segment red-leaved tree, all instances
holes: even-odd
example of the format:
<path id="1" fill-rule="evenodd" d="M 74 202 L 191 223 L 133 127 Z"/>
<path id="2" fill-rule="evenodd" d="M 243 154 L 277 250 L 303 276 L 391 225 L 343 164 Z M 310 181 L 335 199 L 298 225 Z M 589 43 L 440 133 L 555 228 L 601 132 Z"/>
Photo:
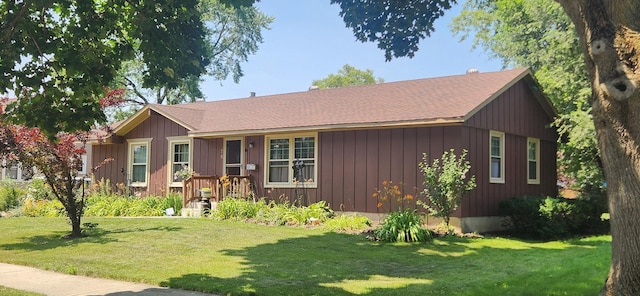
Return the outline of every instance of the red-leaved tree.
<path id="1" fill-rule="evenodd" d="M 85 204 L 84 195 L 80 189 L 84 180 L 78 173 L 82 166 L 82 156 L 86 154 L 85 145 L 88 138 L 92 136 L 90 132 L 58 133 L 53 141 L 39 129 L 10 123 L 6 120 L 0 120 L 0 158 L 12 161 L 19 161 L 23 167 L 36 168 L 50 188 L 55 198 L 61 202 L 72 225 L 72 232 L 66 237 L 73 238 L 82 237 L 81 224 Z M 110 90 L 100 101 L 101 107 L 107 107 L 117 105 L 123 102 L 122 95 L 124 90 Z M 8 98 L 0 99 L 0 114 L 5 118 L 11 114 L 6 114 L 4 106 L 10 105 Z M 104 159 L 102 163 L 91 169 L 93 171 L 111 159 Z"/>

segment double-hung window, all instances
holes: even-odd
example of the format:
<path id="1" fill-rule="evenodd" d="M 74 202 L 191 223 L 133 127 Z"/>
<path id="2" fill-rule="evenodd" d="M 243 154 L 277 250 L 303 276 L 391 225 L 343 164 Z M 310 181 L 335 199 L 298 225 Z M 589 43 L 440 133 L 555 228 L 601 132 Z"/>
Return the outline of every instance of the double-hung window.
<path id="1" fill-rule="evenodd" d="M 136 139 L 128 141 L 129 149 L 129 161 L 127 178 L 130 183 L 130 186 L 139 187 L 143 187 L 148 185 L 149 173 L 149 160 L 151 139 Z"/>
<path id="2" fill-rule="evenodd" d="M 299 185 L 312 186 L 316 186 L 317 162 L 317 135 L 314 134 L 310 135 L 304 135 L 282 136 L 272 136 L 266 138 L 267 143 L 266 148 L 267 160 L 265 173 L 266 173 L 267 186 L 272 187 L 282 186 L 287 187 L 291 187 Z"/>
<path id="3" fill-rule="evenodd" d="M 185 137 L 167 138 L 169 145 L 168 150 L 169 152 L 168 159 L 170 163 L 168 167 L 171 168 L 169 178 L 169 184 L 174 187 L 178 187 L 182 186 L 182 182 L 186 177 L 185 172 L 192 172 L 191 163 L 191 149 L 190 140 Z"/>
<path id="4" fill-rule="evenodd" d="M 528 184 L 540 184 L 539 171 L 540 144 L 540 140 L 535 138 L 527 138 L 527 180 Z"/>
<path id="5" fill-rule="evenodd" d="M 490 145 L 489 149 L 490 153 L 490 183 L 505 183 L 504 170 L 504 146 L 505 138 L 504 133 L 494 131 L 490 131 Z"/>

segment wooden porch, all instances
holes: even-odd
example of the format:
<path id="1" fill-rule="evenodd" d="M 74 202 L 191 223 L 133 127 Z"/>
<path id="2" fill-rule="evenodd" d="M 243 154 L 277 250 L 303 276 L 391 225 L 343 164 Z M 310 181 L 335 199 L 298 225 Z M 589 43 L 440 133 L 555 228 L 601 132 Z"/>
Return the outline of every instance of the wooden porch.
<path id="1" fill-rule="evenodd" d="M 193 175 L 183 181 L 183 207 L 186 207 L 191 202 L 201 200 L 203 197 L 201 193 L 203 188 L 207 188 L 211 189 L 211 197 L 208 198 L 210 202 L 217 202 L 227 197 L 240 198 L 255 198 L 253 187 L 253 181 L 251 176 L 224 176 L 220 177 L 216 176 Z"/>

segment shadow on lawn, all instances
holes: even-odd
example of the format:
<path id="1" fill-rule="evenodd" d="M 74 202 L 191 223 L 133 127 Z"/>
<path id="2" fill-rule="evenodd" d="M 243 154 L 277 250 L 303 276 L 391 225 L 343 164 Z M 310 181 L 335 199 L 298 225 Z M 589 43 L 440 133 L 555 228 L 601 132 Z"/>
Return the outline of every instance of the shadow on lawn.
<path id="1" fill-rule="evenodd" d="M 332 233 L 322 235 L 282 240 L 276 243 L 259 245 L 239 250 L 224 250 L 224 255 L 243 259 L 244 263 L 241 275 L 232 278 L 216 277 L 215 267 L 211 273 L 192 273 L 170 279 L 160 284 L 168 287 L 233 295 L 438 295 L 489 295 L 512 294 L 544 295 L 548 294 L 573 295 L 596 293 L 608 270 L 607 261 L 599 266 L 590 265 L 591 260 L 564 268 L 565 257 L 572 252 L 593 252 L 592 248 L 576 245 L 569 245 L 563 249 L 530 247 L 525 249 L 481 246 L 468 248 L 469 239 L 461 238 L 438 239 L 431 243 L 423 244 L 388 244 L 368 241 L 360 236 Z M 597 275 L 572 276 L 575 271 L 589 270 Z M 580 260 L 581 256 L 574 254 L 575 260 Z"/>
<path id="2" fill-rule="evenodd" d="M 175 227 L 159 226 L 157 227 L 150 227 L 144 228 L 140 227 L 136 228 L 125 228 L 110 230 L 99 228 L 92 229 L 87 236 L 79 238 L 68 239 L 63 237 L 69 233 L 65 231 L 58 231 L 45 235 L 39 235 L 22 238 L 22 242 L 0 245 L 0 249 L 7 250 L 39 251 L 75 245 L 82 243 L 107 244 L 108 243 L 118 242 L 118 239 L 109 236 L 113 234 L 136 232 L 137 233 L 147 231 L 162 231 L 173 232 L 182 230 L 182 227 Z"/>

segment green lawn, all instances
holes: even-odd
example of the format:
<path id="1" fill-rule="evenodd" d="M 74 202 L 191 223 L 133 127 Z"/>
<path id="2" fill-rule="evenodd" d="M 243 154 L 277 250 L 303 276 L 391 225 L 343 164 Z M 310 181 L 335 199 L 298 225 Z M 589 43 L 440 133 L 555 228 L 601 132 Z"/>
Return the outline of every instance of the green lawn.
<path id="1" fill-rule="evenodd" d="M 171 287 L 235 295 L 249 294 L 264 295 L 538 295 L 596 295 L 607 276 L 610 259 L 610 236 L 600 236 L 568 241 L 540 243 L 501 238 L 468 239 L 464 238 L 446 238 L 423 244 L 391 244 L 368 241 L 364 236 L 343 234 L 311 229 L 254 225 L 235 222 L 220 222 L 207 219 L 139 218 L 84 218 L 84 222 L 99 223 L 98 229 L 93 236 L 75 240 L 59 239 L 71 229 L 64 218 L 0 218 L 0 261 L 69 273 L 147 283 Z"/>
<path id="2" fill-rule="evenodd" d="M 0 295 L 5 296 L 43 296 L 43 294 L 35 293 L 24 291 L 8 288 L 9 287 L 0 286 Z"/>

